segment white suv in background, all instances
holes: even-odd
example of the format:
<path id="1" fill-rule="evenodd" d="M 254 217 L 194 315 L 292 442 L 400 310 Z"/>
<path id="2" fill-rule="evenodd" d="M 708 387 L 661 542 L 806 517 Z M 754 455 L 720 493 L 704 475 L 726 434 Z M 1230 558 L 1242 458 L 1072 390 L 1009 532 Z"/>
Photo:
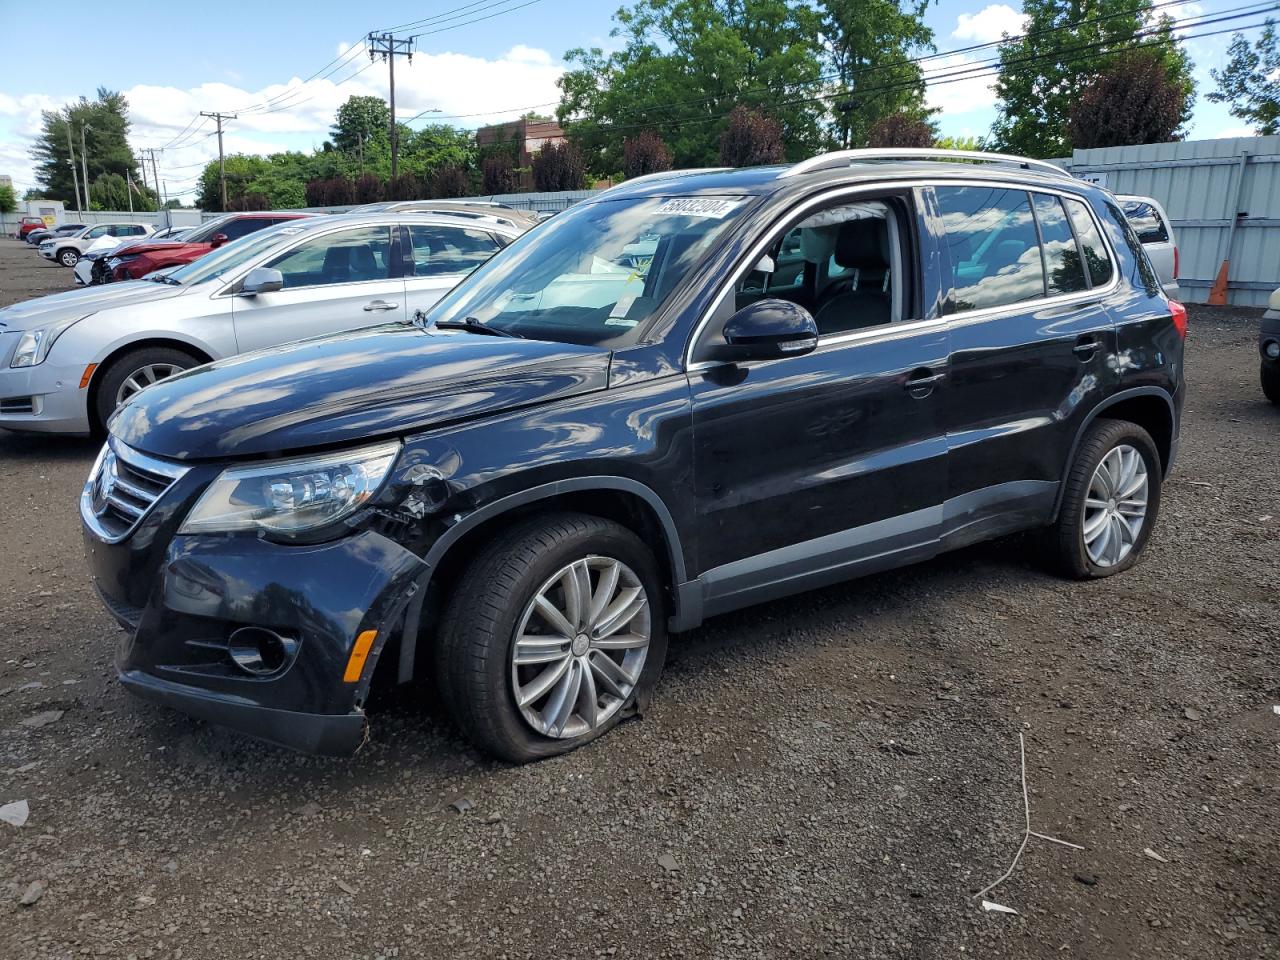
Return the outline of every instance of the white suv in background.
<path id="1" fill-rule="evenodd" d="M 1115 198 L 1134 229 L 1161 281 L 1165 294 L 1171 299 L 1178 300 L 1180 291 L 1178 281 L 1179 261 L 1175 235 L 1170 221 L 1162 205 L 1152 197 L 1128 195 L 1120 195 Z"/>
<path id="2" fill-rule="evenodd" d="M 47 432 L 86 433 L 103 425 L 119 404 L 154 382 L 209 361 L 283 343 L 391 321 L 409 322 L 525 229 L 506 218 L 387 213 L 298 219 L 246 235 L 160 277 L 81 288 L 32 300 L 0 310 L 0 428 Z"/>
<path id="3" fill-rule="evenodd" d="M 73 268 L 91 244 L 98 239 L 105 237 L 114 237 L 121 240 L 141 238 L 150 235 L 154 229 L 148 225 L 135 223 L 108 223 L 90 226 L 70 236 L 49 238 L 39 244 L 39 254 L 64 266 Z"/>

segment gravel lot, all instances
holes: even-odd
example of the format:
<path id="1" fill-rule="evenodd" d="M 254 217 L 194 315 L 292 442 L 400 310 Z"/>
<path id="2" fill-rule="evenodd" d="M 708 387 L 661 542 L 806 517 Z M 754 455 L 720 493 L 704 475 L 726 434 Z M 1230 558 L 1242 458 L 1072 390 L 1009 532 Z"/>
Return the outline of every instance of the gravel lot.
<path id="1" fill-rule="evenodd" d="M 892 573 L 726 616 L 674 641 L 666 675 L 648 715 L 572 756 L 513 770 L 470 752 L 421 691 L 410 691 L 373 718 L 371 743 L 353 760 L 315 760 L 262 746 L 128 697 L 113 680 L 112 650 L 120 635 L 95 600 L 82 559 L 75 501 L 96 449 L 89 441 L 0 435 L 0 546 L 0 804 L 26 799 L 31 817 L 21 829 L 0 822 L 0 956 L 633 958 L 922 957 L 1254 958 L 1280 956 L 1280 623 L 1280 412 L 1263 401 L 1256 379 L 1256 313 L 1192 309 L 1183 454 L 1146 560 L 1128 575 L 1083 585 L 1042 574 L 1025 540 L 1000 541 Z M 71 285 L 70 273 L 12 241 L 0 239 L 0 305 Z M 1032 838 L 1014 875 L 989 896 L 1020 915 L 984 914 L 971 895 L 1004 872 L 1024 836 L 1018 734 L 1024 734 L 1033 829 L 1085 847 L 1082 851 Z M 36 904 L 19 905 L 35 881 L 48 886 Z M 28 721 L 50 710 L 61 715 L 43 727 Z"/>

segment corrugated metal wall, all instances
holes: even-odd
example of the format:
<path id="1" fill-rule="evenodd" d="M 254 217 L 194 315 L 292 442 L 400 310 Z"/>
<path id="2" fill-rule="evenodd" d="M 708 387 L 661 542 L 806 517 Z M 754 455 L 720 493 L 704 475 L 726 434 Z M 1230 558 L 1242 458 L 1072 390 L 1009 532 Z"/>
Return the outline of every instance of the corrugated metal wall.
<path id="1" fill-rule="evenodd" d="M 1205 302 L 1224 259 L 1230 259 L 1228 302 L 1238 305 L 1264 305 L 1271 291 L 1280 286 L 1280 136 L 1196 141 L 1075 151 L 1071 160 L 1056 161 L 1077 176 L 1097 177 L 1112 193 L 1146 195 L 1161 201 L 1174 225 L 1180 256 L 1180 283 L 1183 298 L 1191 302 Z M 1225 248 L 1231 233 L 1231 252 Z"/>

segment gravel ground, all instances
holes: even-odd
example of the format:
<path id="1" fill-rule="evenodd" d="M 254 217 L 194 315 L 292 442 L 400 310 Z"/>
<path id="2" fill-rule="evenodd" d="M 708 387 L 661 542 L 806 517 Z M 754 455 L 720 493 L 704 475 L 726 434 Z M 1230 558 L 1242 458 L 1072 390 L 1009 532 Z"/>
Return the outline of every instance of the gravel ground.
<path id="1" fill-rule="evenodd" d="M 421 692 L 410 690 L 373 718 L 371 743 L 353 760 L 316 760 L 265 747 L 127 696 L 112 679 L 111 652 L 120 635 L 93 597 L 81 553 L 75 502 L 95 449 L 88 441 L 0 435 L 0 541 L 6 554 L 0 601 L 0 804 L 26 799 L 31 815 L 24 827 L 0 826 L 0 956 L 633 958 L 1280 957 L 1280 667 L 1280 472 L 1276 471 L 1280 412 L 1263 402 L 1256 380 L 1256 313 L 1192 308 L 1182 457 L 1145 561 L 1128 574 L 1093 584 L 1066 583 L 1038 571 L 1032 547 L 1017 538 L 973 548 L 915 567 L 722 617 L 674 641 L 666 674 L 649 714 L 574 755 L 519 769 L 497 765 L 470 751 Z M 69 273 L 10 241 L 0 241 L 0 304 L 71 285 Z M 1083 851 L 1032 838 L 1014 875 L 989 896 L 1020 915 L 982 913 L 972 895 L 1006 870 L 1024 835 L 1018 735 L 1024 735 L 1032 829 L 1083 846 Z"/>

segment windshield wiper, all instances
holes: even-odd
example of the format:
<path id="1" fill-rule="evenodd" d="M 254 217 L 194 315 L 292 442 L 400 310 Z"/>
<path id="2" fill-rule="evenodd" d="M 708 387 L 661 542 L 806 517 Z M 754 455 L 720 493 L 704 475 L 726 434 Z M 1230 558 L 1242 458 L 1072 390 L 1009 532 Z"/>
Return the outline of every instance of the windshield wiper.
<path id="1" fill-rule="evenodd" d="M 474 317 L 469 316 L 459 320 L 450 320 L 436 321 L 433 326 L 440 329 L 459 329 L 466 330 L 476 333 L 502 337 L 524 339 L 521 335 L 512 331 L 491 326 Z"/>

